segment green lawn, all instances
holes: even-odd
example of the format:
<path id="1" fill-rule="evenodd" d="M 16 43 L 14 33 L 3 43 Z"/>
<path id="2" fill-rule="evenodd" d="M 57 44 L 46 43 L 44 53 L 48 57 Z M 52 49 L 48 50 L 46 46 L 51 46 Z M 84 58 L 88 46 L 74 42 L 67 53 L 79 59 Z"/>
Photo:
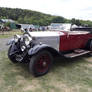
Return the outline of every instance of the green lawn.
<path id="1" fill-rule="evenodd" d="M 28 65 L 24 64 L 14 64 L 8 59 L 7 55 L 7 51 L 2 51 L 4 52 L 0 52 L 0 92 L 92 92 L 92 57 L 87 55 L 73 59 L 69 59 L 59 58 L 56 59 L 51 70 L 47 75 L 40 77 L 38 77 L 36 78 L 31 75 L 28 70 Z"/>
<path id="2" fill-rule="evenodd" d="M 5 38 L 15 36 L 13 35 L 17 34 L 21 35 L 21 33 L 22 35 L 21 30 L 11 30 L 13 31 L 4 32 L 0 32 L 0 38 Z"/>

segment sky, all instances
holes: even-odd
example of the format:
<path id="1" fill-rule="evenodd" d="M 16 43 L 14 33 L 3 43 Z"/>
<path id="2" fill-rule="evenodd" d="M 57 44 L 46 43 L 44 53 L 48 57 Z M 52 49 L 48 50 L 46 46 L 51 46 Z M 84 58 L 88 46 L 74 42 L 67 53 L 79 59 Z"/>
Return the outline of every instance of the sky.
<path id="1" fill-rule="evenodd" d="M 87 20 L 92 20 L 92 0 L 0 0 L 0 7 L 4 7 L 17 8 L 28 9 L 41 12 L 48 14 L 60 16 L 62 16 L 68 19 L 72 19 L 73 18 Z"/>

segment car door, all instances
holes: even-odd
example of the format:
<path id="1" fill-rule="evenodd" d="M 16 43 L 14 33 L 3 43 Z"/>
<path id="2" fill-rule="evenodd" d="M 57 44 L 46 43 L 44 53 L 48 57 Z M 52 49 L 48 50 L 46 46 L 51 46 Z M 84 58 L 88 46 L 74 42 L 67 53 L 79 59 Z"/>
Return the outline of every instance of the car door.
<path id="1" fill-rule="evenodd" d="M 65 34 L 60 36 L 60 41 L 59 50 L 62 51 L 66 51 L 70 50 L 71 47 L 70 42 L 70 38 L 68 34 L 68 32 L 62 32 Z"/>
<path id="2" fill-rule="evenodd" d="M 81 46 L 83 42 L 83 41 L 82 37 L 80 33 L 76 31 L 73 31 L 69 33 L 70 48 L 71 50 L 81 48 Z"/>
<path id="3" fill-rule="evenodd" d="M 80 34 L 77 32 L 72 31 L 68 32 L 63 36 L 60 37 L 60 51 L 67 51 L 76 49 L 80 48 L 82 43 L 83 43 L 83 39 L 82 39 Z"/>

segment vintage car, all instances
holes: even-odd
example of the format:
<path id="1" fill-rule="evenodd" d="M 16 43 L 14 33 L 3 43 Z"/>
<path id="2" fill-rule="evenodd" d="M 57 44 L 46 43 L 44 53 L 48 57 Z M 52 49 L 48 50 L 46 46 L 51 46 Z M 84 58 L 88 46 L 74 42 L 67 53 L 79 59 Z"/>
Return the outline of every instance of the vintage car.
<path id="1" fill-rule="evenodd" d="M 26 32 L 24 32 L 22 36 L 16 35 L 15 35 L 13 39 L 8 42 L 8 45 L 10 45 L 8 52 L 8 56 L 10 60 L 14 63 L 21 62 L 21 63 L 24 62 L 29 64 L 29 71 L 35 76 L 41 76 L 45 74 L 49 71 L 51 67 L 53 62 L 53 58 L 57 56 L 62 56 L 68 58 L 72 58 L 85 54 L 90 53 L 92 49 L 92 34 L 88 31 L 78 31 L 74 30 L 72 31 L 68 30 L 54 31 L 34 32 L 30 32 L 26 30 Z"/>

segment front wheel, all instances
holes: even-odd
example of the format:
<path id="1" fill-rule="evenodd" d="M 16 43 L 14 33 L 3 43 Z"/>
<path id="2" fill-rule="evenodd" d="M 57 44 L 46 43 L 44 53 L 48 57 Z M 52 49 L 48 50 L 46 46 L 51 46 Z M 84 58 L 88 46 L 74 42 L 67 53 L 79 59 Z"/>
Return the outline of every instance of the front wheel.
<path id="1" fill-rule="evenodd" d="M 8 50 L 8 57 L 13 63 L 17 63 L 19 61 L 16 60 L 16 56 L 14 55 L 10 55 L 10 52 L 12 48 L 11 45 Z"/>
<path id="2" fill-rule="evenodd" d="M 41 76 L 47 73 L 48 73 L 49 69 L 50 70 L 53 60 L 53 58 L 50 52 L 46 51 L 42 51 L 36 54 L 37 55 L 32 56 L 29 64 L 29 69 L 32 74 L 37 77 L 37 76 Z"/>

